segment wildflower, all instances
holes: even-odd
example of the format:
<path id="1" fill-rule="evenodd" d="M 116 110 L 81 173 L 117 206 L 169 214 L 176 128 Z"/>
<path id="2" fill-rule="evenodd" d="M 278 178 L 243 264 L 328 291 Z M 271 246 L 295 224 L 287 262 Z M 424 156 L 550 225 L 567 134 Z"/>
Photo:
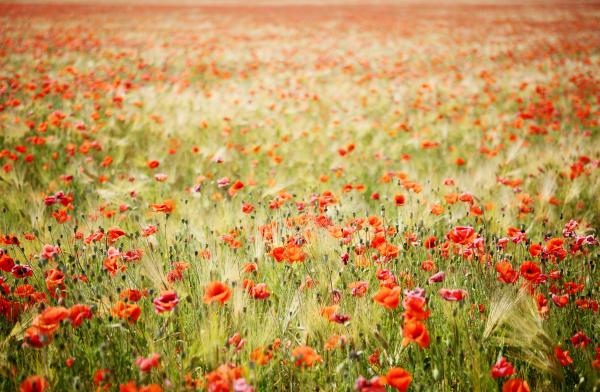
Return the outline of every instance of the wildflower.
<path id="1" fill-rule="evenodd" d="M 504 383 L 502 388 L 502 392 L 530 392 L 530 388 L 527 382 L 521 379 L 517 378 L 513 378 L 508 380 Z"/>
<path id="2" fill-rule="evenodd" d="M 40 257 L 45 260 L 49 260 L 52 259 L 58 255 L 61 251 L 59 246 L 57 245 L 44 245 Z"/>
<path id="3" fill-rule="evenodd" d="M 439 293 L 441 297 L 447 301 L 462 301 L 467 294 L 466 290 L 460 289 L 448 289 L 442 288 L 444 289 L 440 289 Z"/>
<path id="4" fill-rule="evenodd" d="M 497 279 L 499 281 L 510 284 L 516 282 L 519 276 L 519 272 L 514 270 L 512 266 L 508 261 L 502 261 L 496 264 L 495 269 L 499 275 Z"/>
<path id="5" fill-rule="evenodd" d="M 273 356 L 272 352 L 270 350 L 266 350 L 263 348 L 259 347 L 252 351 L 251 355 L 250 356 L 251 361 L 258 364 L 259 365 L 263 366 L 269 363 Z"/>
<path id="6" fill-rule="evenodd" d="M 425 320 L 429 317 L 430 311 L 425 309 L 426 304 L 426 300 L 423 296 L 406 294 L 402 302 L 404 310 L 403 316 L 406 322 L 409 322 L 415 320 Z"/>
<path id="7" fill-rule="evenodd" d="M 446 237 L 450 240 L 456 244 L 465 245 L 469 244 L 476 238 L 476 234 L 473 228 L 468 226 L 459 226 L 454 228 L 448 233 Z"/>
<path id="8" fill-rule="evenodd" d="M 507 361 L 505 357 L 501 357 L 493 366 L 491 370 L 492 377 L 494 378 L 507 377 L 513 375 L 515 372 L 515 370 L 510 362 Z"/>
<path id="9" fill-rule="evenodd" d="M 177 295 L 174 291 L 165 291 L 159 297 L 154 299 L 153 302 L 155 309 L 156 313 L 161 313 L 173 310 L 177 305 L 179 303 L 179 299 Z"/>
<path id="10" fill-rule="evenodd" d="M 400 292 L 400 287 L 397 286 L 392 289 L 385 287 L 380 287 L 379 291 L 373 296 L 373 300 L 378 303 L 384 306 L 388 309 L 394 309 L 398 306 L 399 302 Z"/>
<path id="11" fill-rule="evenodd" d="M 433 275 L 428 279 L 428 283 L 430 284 L 443 282 L 445 278 L 445 273 L 441 271 Z"/>
<path id="12" fill-rule="evenodd" d="M 170 214 L 175 208 L 175 203 L 171 200 L 166 200 L 162 203 L 150 204 L 152 211 L 157 212 L 161 212 L 166 214 Z"/>
<path id="13" fill-rule="evenodd" d="M 551 298 L 553 303 L 558 307 L 561 308 L 567 305 L 569 301 L 569 294 L 559 295 L 552 294 Z"/>
<path id="14" fill-rule="evenodd" d="M 63 272 L 58 269 L 51 269 L 47 271 L 46 270 L 45 275 L 46 286 L 50 294 L 54 298 L 58 298 L 57 291 L 64 297 L 65 291 L 65 287 L 64 282 L 65 276 Z"/>
<path id="15" fill-rule="evenodd" d="M 158 229 L 157 227 L 153 225 L 150 225 L 142 229 L 142 234 L 144 237 L 148 237 L 154 234 L 158 231 Z"/>
<path id="16" fill-rule="evenodd" d="M 344 335 L 336 335 L 334 334 L 327 340 L 324 346 L 327 351 L 331 351 L 335 349 L 336 347 L 340 347 L 344 345 L 346 343 L 347 339 Z"/>
<path id="17" fill-rule="evenodd" d="M 537 264 L 533 262 L 529 261 L 527 261 L 522 264 L 520 268 L 520 272 L 523 277 L 527 280 L 531 282 L 537 280 L 537 279 L 541 273 L 541 271 Z"/>
<path id="18" fill-rule="evenodd" d="M 159 366 L 160 354 L 156 353 L 152 353 L 149 357 L 145 358 L 143 357 L 139 357 L 135 360 L 135 364 L 137 365 L 141 372 L 148 373 L 154 368 L 158 367 Z"/>
<path id="19" fill-rule="evenodd" d="M 591 339 L 582 331 L 578 331 L 577 333 L 570 338 L 570 340 L 574 347 L 579 348 L 583 348 L 587 347 L 590 342 L 591 344 Z"/>
<path id="20" fill-rule="evenodd" d="M 111 311 L 114 316 L 127 320 L 130 323 L 135 323 L 139 318 L 141 314 L 141 308 L 136 304 L 125 304 L 124 302 L 118 301 L 112 309 Z"/>
<path id="21" fill-rule="evenodd" d="M 226 302 L 231 298 L 232 292 L 228 286 L 221 282 L 216 281 L 208 284 L 208 285 L 205 289 L 205 294 L 203 299 L 206 304 L 209 304 L 213 302 L 218 302 L 222 304 Z"/>
<path id="22" fill-rule="evenodd" d="M 87 306 L 81 304 L 77 304 L 72 306 L 69 310 L 69 315 L 68 317 L 73 327 L 79 327 L 85 319 L 92 319 L 92 314 L 91 309 Z"/>
<path id="23" fill-rule="evenodd" d="M 369 286 L 368 282 L 362 281 L 358 281 L 350 283 L 349 287 L 351 290 L 351 295 L 354 297 L 361 297 L 366 294 L 367 291 Z"/>
<path id="24" fill-rule="evenodd" d="M 115 242 L 120 238 L 126 235 L 124 231 L 117 227 L 113 227 L 109 229 L 108 228 L 107 234 L 108 242 L 109 244 L 113 244 Z"/>
<path id="25" fill-rule="evenodd" d="M 264 283 L 259 283 L 255 285 L 249 290 L 250 295 L 254 298 L 257 299 L 265 299 L 269 297 L 270 296 L 270 292 L 269 292 L 266 284 Z"/>
<path id="26" fill-rule="evenodd" d="M 407 392 L 408 388 L 412 382 L 412 377 L 409 372 L 400 367 L 396 367 L 388 370 L 388 371 L 385 377 L 386 383 L 395 389 L 400 392 Z"/>
<path id="27" fill-rule="evenodd" d="M 418 321 L 414 320 L 410 320 L 404 324 L 403 331 L 403 336 L 402 345 L 407 346 L 410 342 L 414 342 L 418 344 L 421 348 L 427 348 L 430 343 L 430 338 L 427 329 L 424 324 Z"/>
<path id="28" fill-rule="evenodd" d="M 228 193 L 230 197 L 233 197 L 239 191 L 244 188 L 244 184 L 240 181 L 238 180 L 229 188 Z"/>
<path id="29" fill-rule="evenodd" d="M 317 363 L 322 362 L 322 358 L 311 348 L 307 346 L 300 346 L 293 349 L 291 354 L 294 359 L 296 366 L 302 366 L 311 367 Z"/>
<path id="30" fill-rule="evenodd" d="M 19 392 L 44 392 L 49 388 L 49 384 L 43 376 L 34 375 L 26 378 L 20 385 Z"/>
<path id="31" fill-rule="evenodd" d="M 255 209 L 256 208 L 252 205 L 248 203 L 244 203 L 242 206 L 242 211 L 244 214 L 248 214 L 252 213 Z"/>
<path id="32" fill-rule="evenodd" d="M 220 366 L 205 376 L 207 391 L 212 392 L 231 391 L 238 392 L 233 389 L 235 381 L 242 378 L 242 369 L 231 364 L 225 364 Z M 251 392 L 251 389 L 239 391 L 242 392 Z"/>
<path id="33" fill-rule="evenodd" d="M 10 271 L 13 276 L 18 279 L 22 279 L 33 275 L 33 270 L 27 265 L 14 265 Z"/>
<path id="34" fill-rule="evenodd" d="M 570 357 L 568 349 L 563 351 L 560 347 L 561 346 L 557 346 L 554 351 L 555 356 L 562 366 L 567 366 L 572 364 L 573 362 L 572 358 Z"/>
<path id="35" fill-rule="evenodd" d="M 386 377 L 375 376 L 368 380 L 364 376 L 359 376 L 355 383 L 355 390 L 362 392 L 386 392 L 385 386 L 386 382 Z"/>
<path id="36" fill-rule="evenodd" d="M 396 194 L 394 197 L 394 202 L 396 206 L 402 206 L 404 205 L 406 200 L 404 195 L 400 194 Z"/>

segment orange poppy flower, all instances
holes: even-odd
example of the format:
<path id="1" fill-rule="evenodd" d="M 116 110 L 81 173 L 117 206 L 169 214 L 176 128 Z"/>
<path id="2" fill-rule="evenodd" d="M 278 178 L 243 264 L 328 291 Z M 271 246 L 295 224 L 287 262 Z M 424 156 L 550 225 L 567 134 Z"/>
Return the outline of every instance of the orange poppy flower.
<path id="1" fill-rule="evenodd" d="M 322 362 L 322 358 L 310 347 L 306 346 L 300 346 L 293 349 L 291 354 L 294 359 L 296 366 L 304 366 L 311 367 L 318 362 Z"/>
<path id="2" fill-rule="evenodd" d="M 412 381 L 412 377 L 409 372 L 404 369 L 399 367 L 395 367 L 390 369 L 385 376 L 386 383 L 395 389 L 401 392 L 407 391 Z"/>
<path id="3" fill-rule="evenodd" d="M 521 379 L 517 378 L 513 378 L 508 380 L 504 383 L 502 388 L 502 392 L 530 392 L 530 388 L 527 382 Z"/>
<path id="4" fill-rule="evenodd" d="M 320 315 L 329 320 L 332 320 L 339 307 L 338 305 L 333 305 L 329 306 L 323 307 L 320 310 Z"/>
<path id="5" fill-rule="evenodd" d="M 331 351 L 338 347 L 342 346 L 347 342 L 347 338 L 343 335 L 332 335 L 326 342 L 324 346 L 327 351 Z"/>
<path id="6" fill-rule="evenodd" d="M 172 212 L 175 208 L 174 202 L 171 200 L 166 200 L 162 203 L 149 204 L 153 212 L 160 212 L 168 214 Z"/>
<path id="7" fill-rule="evenodd" d="M 65 276 L 63 272 L 58 269 L 49 269 L 45 274 L 46 286 L 50 294 L 53 298 L 58 298 L 57 291 L 60 291 L 60 295 L 64 295 L 65 286 L 64 283 Z"/>
<path id="8" fill-rule="evenodd" d="M 413 320 L 406 323 L 403 328 L 403 336 L 402 345 L 407 346 L 410 342 L 414 342 L 418 344 L 421 348 L 427 348 L 430 343 L 430 338 L 427 330 L 425 325 L 415 320 Z"/>
<path id="9" fill-rule="evenodd" d="M 367 291 L 369 286 L 368 282 L 362 281 L 356 281 L 351 283 L 350 283 L 349 287 L 351 291 L 352 296 L 357 297 L 362 297 Z"/>
<path id="10" fill-rule="evenodd" d="M 502 262 L 497 263 L 495 267 L 496 271 L 499 273 L 498 280 L 505 283 L 513 283 L 517 280 L 519 275 L 518 271 L 513 270 L 512 266 L 509 262 L 505 261 L 500 261 Z"/>
<path id="11" fill-rule="evenodd" d="M 210 283 L 205 289 L 205 294 L 203 299 L 206 304 L 209 304 L 213 302 L 219 302 L 223 304 L 228 301 L 231 297 L 232 293 L 231 289 L 223 283 L 218 281 L 215 281 Z"/>
<path id="12" fill-rule="evenodd" d="M 112 314 L 117 317 L 127 320 L 130 323 L 135 323 L 141 315 L 141 308 L 136 304 L 125 304 L 124 302 L 118 301 L 112 309 Z"/>
<path id="13" fill-rule="evenodd" d="M 258 270 L 258 265 L 255 263 L 245 263 L 242 267 L 243 272 L 248 273 L 254 272 Z"/>
<path id="14" fill-rule="evenodd" d="M 398 247 L 392 244 L 385 242 L 377 247 L 377 250 L 380 252 L 381 256 L 385 257 L 389 259 L 392 259 L 398 256 L 399 251 Z"/>
<path id="15" fill-rule="evenodd" d="M 273 356 L 272 352 L 270 350 L 266 350 L 263 348 L 259 347 L 252 351 L 252 352 L 250 356 L 251 361 L 259 365 L 263 366 L 269 363 Z"/>
<path id="16" fill-rule="evenodd" d="M 291 245 L 293 246 L 288 246 L 286 249 L 286 255 L 287 260 L 291 263 L 304 261 L 306 255 L 299 246 Z"/>
<path id="17" fill-rule="evenodd" d="M 444 196 L 445 201 L 449 204 L 453 204 L 457 202 L 458 200 L 458 194 L 454 193 L 451 193 Z"/>
<path id="18" fill-rule="evenodd" d="M 379 291 L 373 296 L 373 300 L 389 309 L 394 309 L 399 305 L 400 292 L 401 290 L 399 286 L 392 288 L 384 287 L 380 287 Z"/>
<path id="19" fill-rule="evenodd" d="M 163 392 L 163 388 L 160 385 L 156 384 L 151 384 L 144 386 L 140 386 L 139 390 L 137 391 L 142 392 Z"/>
<path id="20" fill-rule="evenodd" d="M 52 333 L 56 331 L 60 326 L 60 322 L 64 320 L 69 317 L 69 310 L 63 307 L 50 307 L 45 310 L 32 321 L 32 326 L 46 333 Z"/>

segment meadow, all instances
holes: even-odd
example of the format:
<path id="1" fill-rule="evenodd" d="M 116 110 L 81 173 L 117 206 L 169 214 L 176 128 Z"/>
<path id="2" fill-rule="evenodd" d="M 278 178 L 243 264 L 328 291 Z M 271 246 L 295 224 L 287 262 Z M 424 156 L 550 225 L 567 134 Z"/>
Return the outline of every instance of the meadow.
<path id="1" fill-rule="evenodd" d="M 294 391 L 596 391 L 600 389 L 600 280 L 597 231 L 600 226 L 600 7 L 596 5 L 288 5 L 166 6 L 0 4 L 0 391 L 101 391 L 142 392 L 207 390 L 211 392 Z"/>

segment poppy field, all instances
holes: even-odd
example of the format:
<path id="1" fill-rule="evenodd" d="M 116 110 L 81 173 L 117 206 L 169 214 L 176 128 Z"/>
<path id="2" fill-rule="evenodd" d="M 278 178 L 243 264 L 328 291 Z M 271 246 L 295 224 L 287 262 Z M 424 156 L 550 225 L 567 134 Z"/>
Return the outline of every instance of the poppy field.
<path id="1" fill-rule="evenodd" d="M 598 235 L 600 224 L 600 6 L 594 5 L 446 5 L 276 5 L 168 6 L 0 4 L 0 391 L 240 392 L 265 391 L 596 391 L 600 389 L 600 281 Z"/>

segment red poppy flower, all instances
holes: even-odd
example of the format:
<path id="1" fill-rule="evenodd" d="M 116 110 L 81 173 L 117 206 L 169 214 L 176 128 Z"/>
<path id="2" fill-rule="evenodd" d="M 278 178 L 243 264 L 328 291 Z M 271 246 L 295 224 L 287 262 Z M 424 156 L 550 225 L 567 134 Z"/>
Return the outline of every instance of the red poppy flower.
<path id="1" fill-rule="evenodd" d="M 264 283 L 259 283 L 255 285 L 249 290 L 250 295 L 254 298 L 257 299 L 265 299 L 269 297 L 270 296 L 270 292 L 269 292 L 266 284 Z"/>
<path id="2" fill-rule="evenodd" d="M 69 319 L 73 327 L 77 327 L 81 325 L 82 322 L 86 319 L 92 319 L 92 314 L 91 309 L 87 306 L 79 304 L 72 306 L 69 310 Z"/>
<path id="3" fill-rule="evenodd" d="M 527 261 L 522 264 L 520 268 L 520 272 L 521 274 L 526 280 L 531 281 L 535 281 L 539 276 L 541 272 L 540 268 L 539 267 L 536 263 L 529 261 Z"/>
<path id="4" fill-rule="evenodd" d="M 244 188 L 244 184 L 241 181 L 237 180 L 228 190 L 228 192 L 229 196 L 233 197 L 239 191 Z"/>
<path id="5" fill-rule="evenodd" d="M 453 242 L 457 244 L 464 245 L 470 244 L 475 239 L 477 235 L 472 227 L 466 226 L 459 226 L 453 228 L 447 235 L 446 237 Z"/>
<path id="6" fill-rule="evenodd" d="M 507 377 L 513 375 L 515 372 L 515 370 L 511 363 L 507 361 L 505 357 L 501 357 L 493 366 L 491 370 L 492 377 L 495 378 Z"/>
<path id="7" fill-rule="evenodd" d="M 564 351 L 558 346 L 554 350 L 555 356 L 562 366 L 568 366 L 574 363 L 573 362 L 573 361 L 569 354 L 569 351 L 565 350 Z"/>
<path id="8" fill-rule="evenodd" d="M 444 289 L 440 289 L 439 293 L 442 298 L 448 301 L 462 301 L 467 294 L 466 290 L 460 289 L 448 289 L 442 288 Z"/>
<path id="9" fill-rule="evenodd" d="M 42 392 L 46 391 L 49 387 L 49 383 L 47 382 L 45 378 L 37 375 L 33 375 L 26 378 L 20 385 L 19 392 Z"/>
<path id="10" fill-rule="evenodd" d="M 114 228 L 109 228 L 107 232 L 108 243 L 111 244 L 115 242 L 120 238 L 126 235 L 125 231 L 124 231 L 117 227 L 112 227 Z"/>
<path id="11" fill-rule="evenodd" d="M 403 206 L 405 203 L 406 199 L 404 195 L 400 194 L 396 194 L 394 197 L 394 202 L 396 206 Z"/>
<path id="12" fill-rule="evenodd" d="M 153 354 L 146 358 L 142 357 L 138 357 L 135 362 L 135 363 L 141 371 L 145 373 L 149 373 L 152 369 L 158 367 L 159 365 L 159 361 L 161 356 L 157 353 L 153 353 Z"/>

